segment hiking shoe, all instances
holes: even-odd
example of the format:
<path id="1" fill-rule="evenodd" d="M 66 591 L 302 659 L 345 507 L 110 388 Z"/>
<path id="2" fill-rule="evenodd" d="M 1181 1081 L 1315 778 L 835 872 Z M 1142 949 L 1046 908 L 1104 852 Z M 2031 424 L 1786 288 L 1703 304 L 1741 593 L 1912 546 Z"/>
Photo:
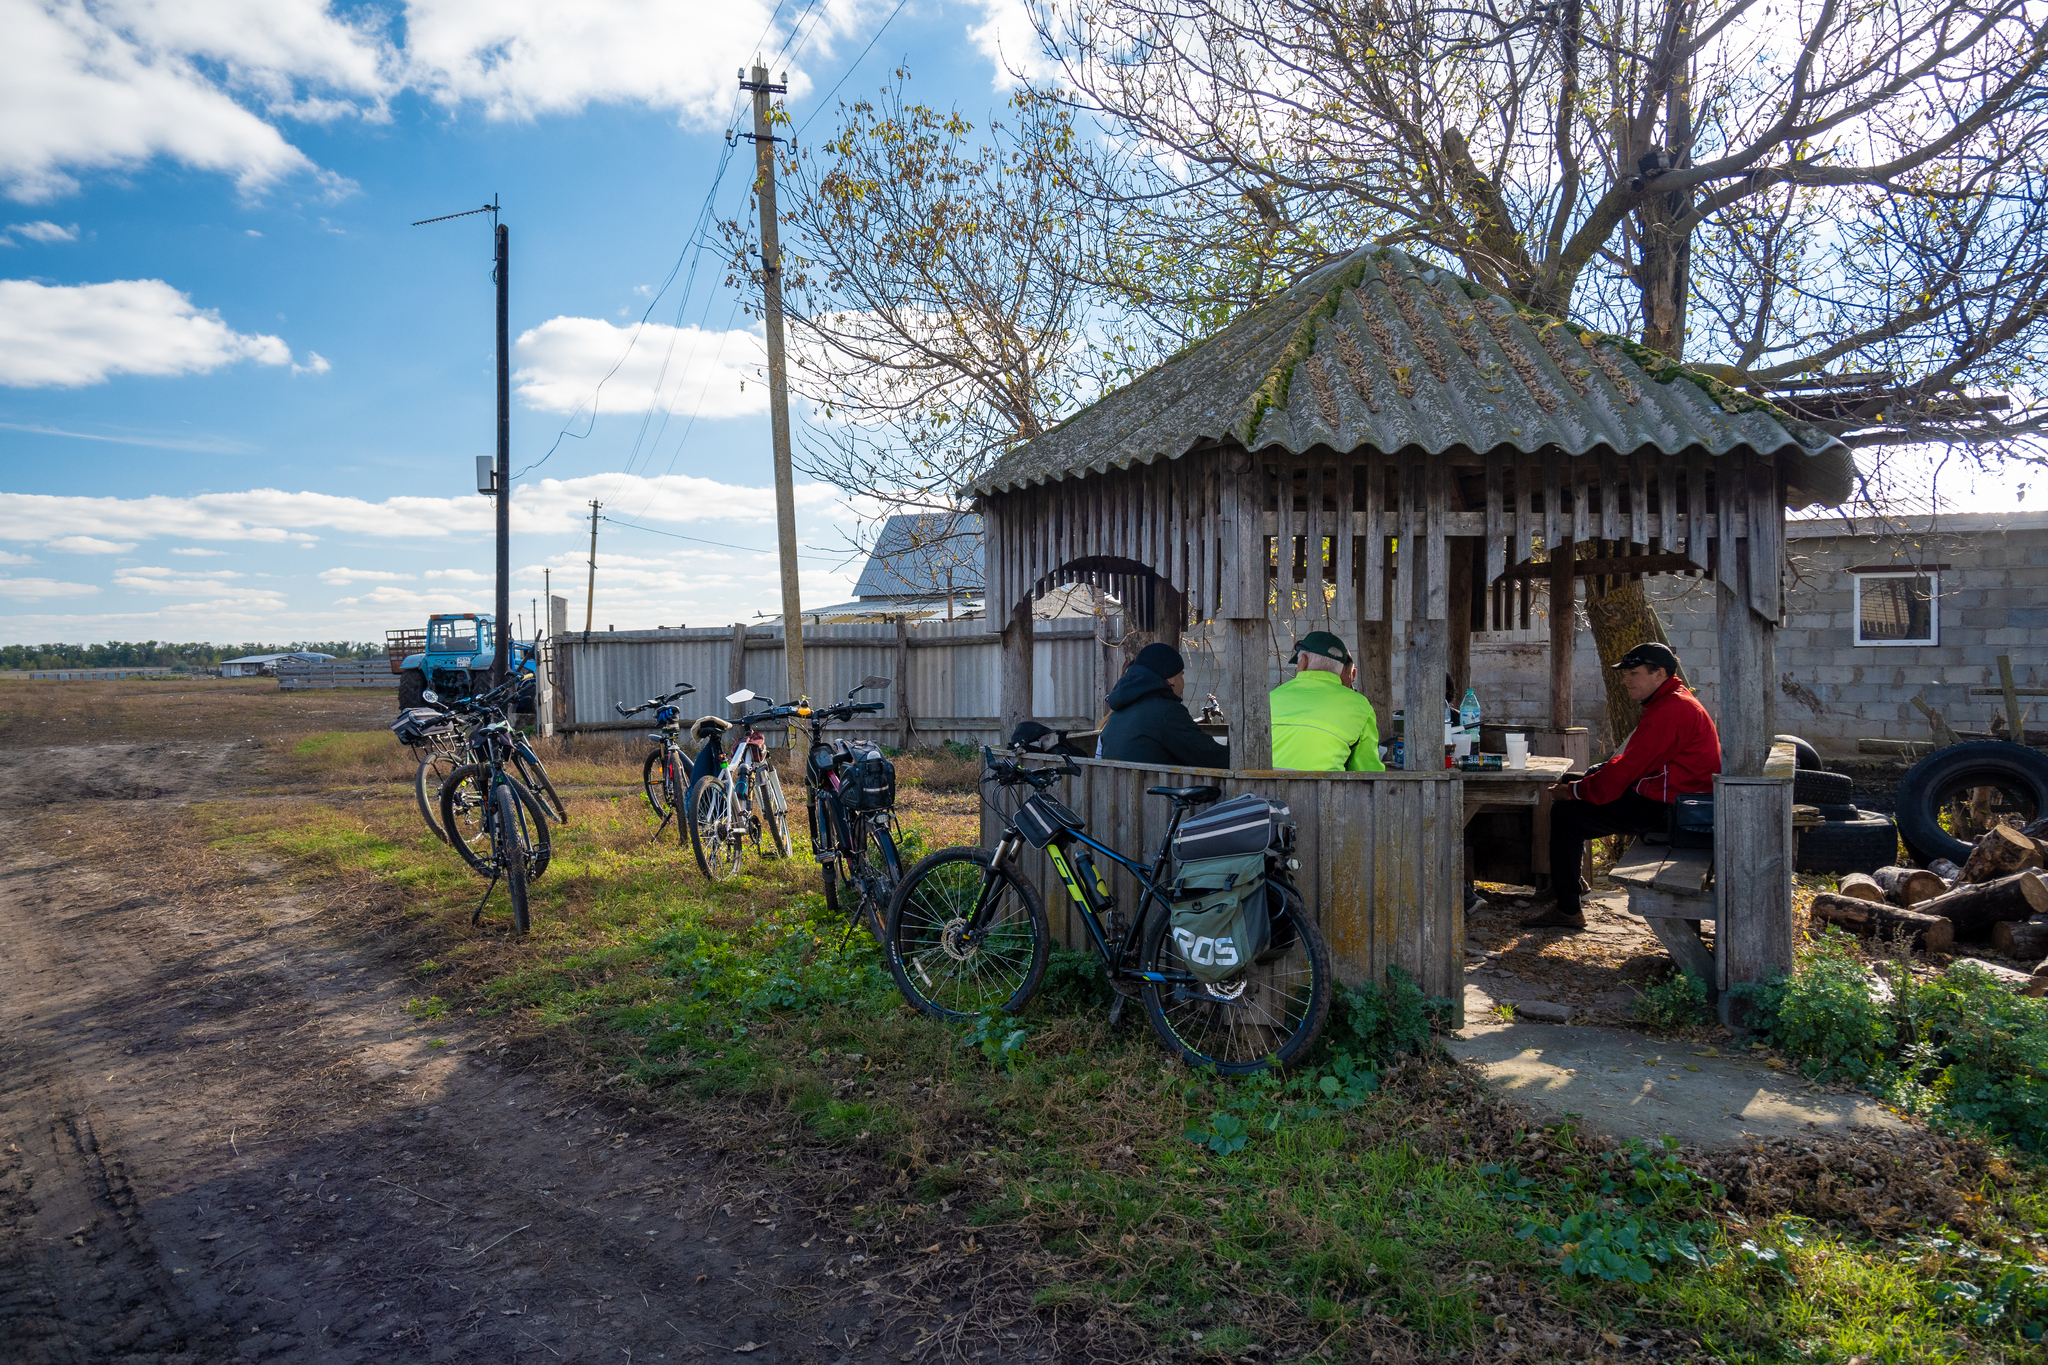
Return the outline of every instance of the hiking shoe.
<path id="1" fill-rule="evenodd" d="M 1530 929 L 1582 930 L 1587 927 L 1583 913 L 1575 914 L 1564 912 L 1553 905 L 1541 913 L 1519 922 L 1519 927 Z"/>

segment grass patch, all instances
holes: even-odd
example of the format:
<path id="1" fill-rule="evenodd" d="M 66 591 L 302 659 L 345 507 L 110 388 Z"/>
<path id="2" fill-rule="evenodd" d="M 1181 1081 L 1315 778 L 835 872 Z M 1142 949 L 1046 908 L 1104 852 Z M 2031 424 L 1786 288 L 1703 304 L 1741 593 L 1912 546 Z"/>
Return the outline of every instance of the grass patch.
<path id="1" fill-rule="evenodd" d="M 1436 1056 L 1429 1033 L 1446 1008 L 1403 979 L 1344 993 L 1319 1053 L 1290 1076 L 1225 1084 L 1171 1063 L 1141 1022 L 1108 1027 L 1107 988 L 1091 956 L 1059 953 L 1040 999 L 1023 1018 L 946 1029 L 909 1012 L 894 993 L 871 940 L 828 919 L 799 823 L 796 859 L 747 859 L 740 877 L 707 884 L 671 834 L 659 844 L 639 789 L 639 749 L 615 745 L 547 754 L 575 818 L 556 834 L 553 867 L 533 889 L 533 933 L 512 940 L 500 896 L 475 930 L 467 920 L 482 885 L 421 827 L 405 788 L 194 809 L 216 850 L 283 859 L 300 879 L 379 885 L 418 934 L 416 1017 L 484 1019 L 587 1067 L 589 1079 L 801 1181 L 858 1248 L 826 1261 L 825 1276 L 868 1276 L 876 1259 L 910 1254 L 948 1219 L 948 1247 L 1004 1247 L 1033 1269 L 1018 1308 L 1072 1328 L 1095 1358 L 1193 1357 L 1594 1359 L 1615 1353 L 1683 1360 L 2008 1360 L 2035 1351 L 2048 1317 L 2042 1244 L 2048 1189 L 2031 1157 L 1944 1137 L 1894 1153 L 1823 1139 L 1696 1160 L 1665 1147 L 1613 1145 L 1566 1124 L 1538 1128 Z M 1924 1003 L 1922 1043 L 1951 1051 L 1949 1093 L 2026 1053 L 2021 1043 L 1958 1051 L 1954 1022 L 1983 1003 L 1961 980 Z M 342 764 L 349 745 L 317 735 L 293 762 Z"/>

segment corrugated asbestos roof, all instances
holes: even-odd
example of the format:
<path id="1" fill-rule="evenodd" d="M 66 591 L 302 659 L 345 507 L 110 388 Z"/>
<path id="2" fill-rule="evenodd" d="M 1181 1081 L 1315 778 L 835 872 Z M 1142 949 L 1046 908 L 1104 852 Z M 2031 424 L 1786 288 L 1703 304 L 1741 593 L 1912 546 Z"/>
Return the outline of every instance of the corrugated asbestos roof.
<path id="1" fill-rule="evenodd" d="M 982 495 L 1180 456 L 1203 442 L 1232 438 L 1252 451 L 1277 446 L 1296 454 L 1322 444 L 1340 451 L 1559 450 L 1573 457 L 1600 450 L 1674 454 L 1697 448 L 1717 456 L 1742 447 L 1776 456 L 1788 472 L 1790 505 L 1836 504 L 1849 496 L 1854 473 L 1850 452 L 1839 440 L 1702 375 L 1672 364 L 1618 337 L 1583 334 L 1572 325 L 1526 312 L 1456 275 L 1419 264 L 1395 248 L 1366 248 L 1314 272 L 1218 332 L 1005 456 L 971 490 Z"/>
<path id="2" fill-rule="evenodd" d="M 855 597 L 935 596 L 942 601 L 948 592 L 980 591 L 983 584 L 983 549 L 981 517 L 970 513 L 957 515 L 903 514 L 889 516 L 877 537 L 874 550 L 855 587 Z"/>

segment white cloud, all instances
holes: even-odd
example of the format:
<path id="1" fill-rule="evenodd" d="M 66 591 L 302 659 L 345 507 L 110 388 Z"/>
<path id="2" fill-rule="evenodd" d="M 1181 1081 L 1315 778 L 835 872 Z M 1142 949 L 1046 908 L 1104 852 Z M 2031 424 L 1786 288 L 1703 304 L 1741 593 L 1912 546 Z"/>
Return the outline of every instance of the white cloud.
<path id="1" fill-rule="evenodd" d="M 294 376 L 311 375 L 324 375 L 332 369 L 331 364 L 320 353 L 308 351 L 309 359 L 307 365 L 292 364 L 291 372 Z"/>
<path id="2" fill-rule="evenodd" d="M 0 240 L 14 236 L 45 244 L 76 241 L 78 237 L 78 225 L 74 223 L 67 227 L 45 220 L 12 224 L 6 228 Z M 11 241 L 7 241 L 7 245 L 16 245 Z"/>
<path id="3" fill-rule="evenodd" d="M 196 308 L 187 296 L 160 280 L 128 280 L 78 286 L 47 286 L 28 280 L 0 280 L 0 384 L 18 387 L 71 387 L 103 383 L 111 374 L 176 375 L 209 371 L 247 358 L 272 366 L 290 362 L 290 349 L 276 336 L 237 333 L 213 311 Z"/>
<path id="4" fill-rule="evenodd" d="M 254 229 L 245 229 L 245 235 L 255 238 L 260 238 L 264 235 L 261 231 Z"/>
<path id="5" fill-rule="evenodd" d="M 474 570 L 463 568 L 427 570 L 423 577 L 429 580 L 444 580 L 467 583 L 472 583 L 488 581 L 485 575 Z"/>
<path id="6" fill-rule="evenodd" d="M 118 569 L 113 576 L 114 585 L 127 589 L 171 596 L 211 596 L 228 591 L 227 580 L 241 578 L 241 574 L 230 570 L 200 571 L 177 570 L 153 566 Z M 282 594 L 263 588 L 236 588 L 237 595 L 247 592 L 250 596 L 275 598 L 281 602 Z"/>
<path id="7" fill-rule="evenodd" d="M 22 600 L 38 600 L 57 597 L 87 596 L 98 593 L 100 589 L 93 585 L 66 582 L 44 578 L 22 578 L 0 577 L 0 598 L 10 598 Z"/>
<path id="8" fill-rule="evenodd" d="M 199 547 L 178 547 L 170 549 L 170 553 L 175 555 L 197 557 L 224 556 L 227 552 Z"/>
<path id="9" fill-rule="evenodd" d="M 134 549 L 136 541 L 114 542 L 78 533 L 45 542 L 48 548 L 69 553 L 86 554 L 121 554 Z"/>
<path id="10" fill-rule="evenodd" d="M 452 592 L 421 591 L 381 585 L 360 596 L 337 599 L 336 606 L 372 606 L 394 610 L 403 609 L 407 614 L 420 616 L 437 611 L 466 611 L 478 609 L 474 596 Z"/>
<path id="11" fill-rule="evenodd" d="M 1014 85 L 1018 76 L 1032 79 L 1053 78 L 1059 75 L 1058 65 L 1045 56 L 1033 25 L 1027 0 L 980 0 L 984 21 L 967 29 L 968 38 L 993 66 L 993 85 L 1001 90 Z"/>
<path id="12" fill-rule="evenodd" d="M 321 581 L 333 585 L 345 585 L 358 581 L 405 581 L 413 579 L 415 575 L 390 571 L 356 569 L 344 567 L 336 567 L 321 571 L 318 576 Z"/>
<path id="13" fill-rule="evenodd" d="M 32 556 L 3 551 L 0 551 L 0 565 L 22 565 L 36 562 Z"/>
<path id="14" fill-rule="evenodd" d="M 79 188 L 73 172 L 132 168 L 162 155 L 195 169 L 233 175 L 245 193 L 255 193 L 291 174 L 318 173 L 312 162 L 265 120 L 238 102 L 224 85 L 240 87 L 267 99 L 277 113 L 291 112 L 277 98 L 298 80 L 336 79 L 333 44 L 324 62 L 316 44 L 288 38 L 324 23 L 337 34 L 343 27 L 326 18 L 321 0 L 218 0 L 202 5 L 131 0 L 89 8 L 83 0 L 0 0 L 0 31 L 8 35 L 8 76 L 0 85 L 0 187 L 19 202 L 43 202 Z M 331 189 L 345 183 L 325 175 Z"/>
<path id="15" fill-rule="evenodd" d="M 527 406 L 548 412 L 571 413 L 587 408 L 595 391 L 599 413 L 679 410 L 713 418 L 755 415 L 767 410 L 768 392 L 758 373 L 766 355 L 760 335 L 748 328 L 721 332 L 651 323 L 639 328 L 616 325 L 601 318 L 557 317 L 521 335 L 516 341 L 518 393 Z"/>

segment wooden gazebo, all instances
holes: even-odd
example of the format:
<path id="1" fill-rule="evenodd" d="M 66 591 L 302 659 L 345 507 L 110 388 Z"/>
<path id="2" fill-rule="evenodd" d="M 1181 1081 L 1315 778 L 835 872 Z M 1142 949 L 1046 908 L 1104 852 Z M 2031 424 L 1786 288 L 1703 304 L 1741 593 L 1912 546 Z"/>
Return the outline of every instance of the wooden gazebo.
<path id="1" fill-rule="evenodd" d="M 1569 688 L 1573 577 L 1584 541 L 1603 541 L 1602 575 L 1695 572 L 1718 584 L 1724 842 L 1740 843 L 1753 866 L 1721 881 L 1721 901 L 1768 924 L 1752 954 L 1790 965 L 1789 791 L 1762 776 L 1774 727 L 1772 631 L 1781 614 L 1784 510 L 1846 498 L 1853 468 L 1844 445 L 1756 400 L 1615 337 L 1589 335 L 1389 249 L 1365 249 L 1314 272 L 1217 333 L 1006 456 L 975 488 L 987 530 L 987 615 L 1003 629 L 1002 727 L 1031 716 L 1031 601 L 1063 583 L 1097 581 L 1127 602 L 1127 622 L 1209 652 L 1231 732 L 1232 786 L 1266 790 L 1290 801 L 1302 823 L 1304 890 L 1319 914 L 1345 980 L 1371 979 L 1398 962 L 1431 991 L 1461 997 L 1464 789 L 1431 742 L 1409 744 L 1405 773 L 1312 775 L 1271 771 L 1267 697 L 1292 634 L 1326 624 L 1358 643 L 1364 689 L 1384 712 L 1396 678 L 1412 715 L 1428 715 L 1447 682 L 1463 692 L 1473 626 L 1528 615 L 1531 581 L 1550 583 L 1556 688 Z M 1187 772 L 1093 762 L 1068 796 L 1108 839 L 1150 847 L 1166 812 L 1142 790 Z M 1733 980 L 1751 980 L 1773 961 L 1733 964 Z M 1557 727 L 1569 725 L 1568 692 L 1552 706 Z"/>

